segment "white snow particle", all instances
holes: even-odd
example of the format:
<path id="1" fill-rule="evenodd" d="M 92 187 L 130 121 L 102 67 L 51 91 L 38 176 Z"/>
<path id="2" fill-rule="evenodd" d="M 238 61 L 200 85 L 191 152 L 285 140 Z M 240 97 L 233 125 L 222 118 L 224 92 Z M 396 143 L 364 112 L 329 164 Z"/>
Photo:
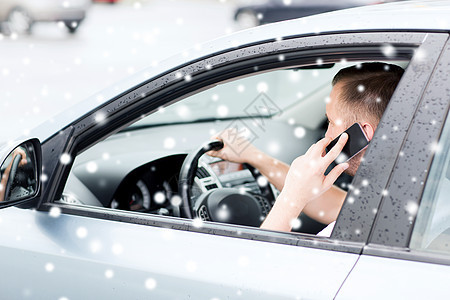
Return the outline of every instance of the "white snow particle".
<path id="1" fill-rule="evenodd" d="M 203 226 L 203 222 L 200 218 L 197 218 L 193 219 L 193 225 L 194 227 L 199 228 Z"/>
<path id="2" fill-rule="evenodd" d="M 66 165 L 70 163 L 71 162 L 71 158 L 70 154 L 66 153 L 63 153 L 60 158 L 60 162 L 64 165 Z"/>
<path id="3" fill-rule="evenodd" d="M 384 44 L 381 48 L 382 53 L 387 57 L 392 57 L 396 54 L 396 50 L 395 47 L 389 44 L 385 45 Z"/>
<path id="4" fill-rule="evenodd" d="M 87 229 L 84 227 L 79 227 L 76 231 L 76 236 L 77 234 L 78 238 L 82 239 L 86 237 L 88 232 L 87 233 Z"/>
<path id="5" fill-rule="evenodd" d="M 438 143 L 435 142 L 431 144 L 430 147 L 430 148 L 433 153 L 437 153 L 441 152 L 442 148 L 442 145 Z"/>
<path id="6" fill-rule="evenodd" d="M 170 201 L 173 206 L 180 206 L 182 204 L 182 200 L 180 196 L 176 195 L 174 195 L 171 199 Z"/>
<path id="7" fill-rule="evenodd" d="M 241 84 L 240 85 L 239 84 L 237 88 L 238 92 L 240 92 L 241 93 L 245 91 L 245 86 Z"/>
<path id="8" fill-rule="evenodd" d="M 53 272 L 55 267 L 54 264 L 50 263 L 47 263 L 45 266 L 45 270 L 48 272 Z"/>
<path id="9" fill-rule="evenodd" d="M 268 84 L 265 82 L 259 82 L 257 85 L 257 91 L 260 93 L 267 93 L 267 92 L 269 88 L 268 89 Z"/>
<path id="10" fill-rule="evenodd" d="M 227 106 L 225 105 L 219 105 L 217 109 L 217 113 L 219 117 L 226 117 L 228 114 L 229 110 Z"/>
<path id="11" fill-rule="evenodd" d="M 259 186 L 263 187 L 267 186 L 268 182 L 268 181 L 264 176 L 260 176 L 257 178 L 257 182 Z"/>
<path id="12" fill-rule="evenodd" d="M 335 160 L 338 164 L 342 163 L 348 160 L 349 157 L 345 154 L 344 153 L 340 153 L 336 159 Z"/>
<path id="13" fill-rule="evenodd" d="M 416 214 L 418 210 L 418 206 L 417 203 L 413 202 L 414 201 L 409 201 L 406 206 L 405 209 L 410 215 L 414 215 Z"/>
<path id="14" fill-rule="evenodd" d="M 176 143 L 175 139 L 171 137 L 167 137 L 164 141 L 164 148 L 167 149 L 173 149 L 175 147 Z"/>
<path id="15" fill-rule="evenodd" d="M 302 138 L 306 135 L 306 131 L 305 128 L 301 127 L 296 127 L 294 130 L 294 135 L 298 138 Z"/>
<path id="16" fill-rule="evenodd" d="M 54 218 L 58 218 L 61 214 L 61 209 L 58 207 L 52 207 L 49 211 L 49 215 Z"/>
<path id="17" fill-rule="evenodd" d="M 92 253 L 97 253 L 101 250 L 102 246 L 100 242 L 97 240 L 90 242 L 90 248 Z"/>
<path id="18" fill-rule="evenodd" d="M 218 211 L 217 214 L 218 214 L 218 218 L 222 221 L 226 221 L 228 220 L 230 216 L 230 212 L 227 207 L 226 205 L 222 205 Z"/>
<path id="19" fill-rule="evenodd" d="M 157 284 L 156 280 L 152 278 L 148 278 L 145 282 L 145 287 L 149 290 L 154 290 L 156 288 Z"/>
<path id="20" fill-rule="evenodd" d="M 114 274 L 113 270 L 109 269 L 108 268 L 105 272 L 105 277 L 108 279 L 112 278 L 114 275 Z"/>
<path id="21" fill-rule="evenodd" d="M 274 155 L 279 153 L 280 149 L 280 145 L 276 142 L 271 142 L 270 144 L 269 142 L 268 148 L 269 152 Z"/>
<path id="22" fill-rule="evenodd" d="M 164 193 L 159 191 L 154 194 L 154 200 L 157 204 L 161 204 L 165 202 L 166 198 L 165 194 Z"/>
<path id="23" fill-rule="evenodd" d="M 387 190 L 383 190 L 382 193 L 383 196 L 387 196 L 388 195 L 388 191 Z"/>
<path id="24" fill-rule="evenodd" d="M 297 218 L 293 219 L 290 222 L 291 227 L 294 229 L 299 229 L 301 226 L 301 221 Z"/>
<path id="25" fill-rule="evenodd" d="M 186 119 L 190 117 L 191 111 L 189 107 L 185 105 L 181 105 L 177 107 L 176 110 L 177 115 L 183 119 Z"/>
<path id="26" fill-rule="evenodd" d="M 98 168 L 98 167 L 97 163 L 96 163 L 92 161 L 88 163 L 87 162 L 86 168 L 87 172 L 92 174 L 97 172 Z"/>
<path id="27" fill-rule="evenodd" d="M 365 90 L 365 86 L 360 84 L 360 86 L 359 84 L 357 88 L 358 92 L 364 92 Z"/>
<path id="28" fill-rule="evenodd" d="M 369 182 L 367 179 L 364 179 L 362 182 L 362 186 L 368 186 Z"/>

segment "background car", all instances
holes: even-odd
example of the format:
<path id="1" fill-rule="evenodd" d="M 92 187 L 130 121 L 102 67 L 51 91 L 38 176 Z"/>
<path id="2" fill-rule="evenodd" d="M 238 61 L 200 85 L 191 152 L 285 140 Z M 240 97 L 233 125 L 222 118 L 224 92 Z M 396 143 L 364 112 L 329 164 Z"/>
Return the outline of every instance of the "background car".
<path id="1" fill-rule="evenodd" d="M 90 4 L 90 0 L 67 0 L 63 1 L 55 0 L 43 0 L 39 1 L 19 0 L 2 0 L 0 3 L 0 19 L 2 31 L 8 33 L 14 32 L 18 34 L 30 33 L 35 22 L 63 22 L 70 33 L 75 33 L 78 27 L 85 17 Z"/>
<path id="2" fill-rule="evenodd" d="M 264 24 L 303 17 L 332 11 L 342 9 L 360 6 L 377 4 L 391 2 L 395 2 L 395 0 L 342 0 L 338 1 L 322 0 L 268 0 L 264 1 L 259 1 L 254 4 L 250 4 L 239 6 L 236 10 L 234 16 L 235 20 L 241 28 L 247 28 Z"/>
<path id="3" fill-rule="evenodd" d="M 286 22 L 246 30 L 195 48 L 146 70 L 101 92 L 31 132 L 38 138 L 7 144 L 0 149 L 2 175 L 10 168 L 0 212 L 0 254 L 5 257 L 1 270 L 9 276 L 0 282 L 0 287 L 5 298 L 28 296 L 39 298 L 124 298 L 189 299 L 274 299 L 449 298 L 447 283 L 450 279 L 449 218 L 448 196 L 450 159 L 449 89 L 450 63 L 449 29 L 445 27 L 450 1 L 431 1 L 426 4 L 395 4 L 350 10 Z M 201 155 L 212 135 L 226 128 L 247 129 L 249 139 L 264 151 L 288 163 L 322 135 L 325 121 L 324 110 L 333 75 L 344 66 L 383 60 L 404 67 L 405 72 L 387 108 L 355 176 L 330 237 L 320 237 L 302 232 L 278 232 L 259 229 L 253 217 L 264 217 L 277 192 L 249 166 L 218 161 Z M 24 151 L 28 162 L 22 168 L 14 150 Z M 183 192 L 185 179 L 191 179 L 190 195 Z M 257 206 L 256 212 L 243 209 L 242 203 Z M 253 218 L 251 224 L 245 223 L 245 216 Z"/>
<path id="4" fill-rule="evenodd" d="M 93 0 L 93 2 L 106 3 L 114 4 L 120 2 L 120 0 Z"/>

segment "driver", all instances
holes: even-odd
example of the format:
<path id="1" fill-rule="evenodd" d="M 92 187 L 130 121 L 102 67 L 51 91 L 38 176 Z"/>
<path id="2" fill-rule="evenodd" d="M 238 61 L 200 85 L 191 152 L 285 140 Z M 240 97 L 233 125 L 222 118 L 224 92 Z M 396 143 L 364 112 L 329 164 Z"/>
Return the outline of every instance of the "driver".
<path id="1" fill-rule="evenodd" d="M 396 65 L 381 63 L 363 63 L 340 70 L 333 79 L 330 100 L 326 106 L 326 116 L 328 120 L 328 128 L 324 138 L 312 145 L 305 154 L 296 158 L 290 166 L 266 154 L 247 141 L 242 137 L 236 138 L 236 129 L 228 129 L 212 138 L 224 141 L 224 146 L 221 150 L 208 152 L 209 155 L 233 162 L 249 164 L 256 168 L 281 192 L 277 198 L 274 205 L 261 226 L 264 229 L 283 231 L 291 231 L 294 223 L 302 211 L 309 216 L 324 224 L 330 225 L 318 234 L 329 237 L 347 193 L 333 184 L 344 171 L 349 175 L 354 176 L 364 154 L 365 149 L 346 162 L 337 165 L 325 176 L 325 171 L 328 167 L 339 155 L 348 138 L 347 134 L 342 134 L 337 144 L 325 156 L 325 148 L 330 142 L 354 123 L 359 123 L 364 131 L 369 141 L 373 138 L 374 133 L 386 107 L 403 73 L 403 69 Z"/>

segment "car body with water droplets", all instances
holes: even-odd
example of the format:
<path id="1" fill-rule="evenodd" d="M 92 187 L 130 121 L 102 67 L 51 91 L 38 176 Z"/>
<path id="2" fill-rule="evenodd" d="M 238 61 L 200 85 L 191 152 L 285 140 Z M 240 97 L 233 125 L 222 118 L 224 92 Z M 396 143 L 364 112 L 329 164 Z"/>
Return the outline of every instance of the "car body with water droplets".
<path id="1" fill-rule="evenodd" d="M 450 297 L 447 283 L 450 279 L 449 217 L 450 165 L 449 79 L 450 75 L 449 1 L 395 3 L 347 10 L 262 26 L 230 35 L 202 45 L 143 71 L 97 94 L 31 132 L 30 136 L 1 147 L 0 252 L 4 276 L 0 284 L 3 297 L 67 298 L 244 299 L 414 299 Z M 219 146 L 211 137 L 228 128 L 247 131 L 247 140 L 279 160 L 289 163 L 322 137 L 326 129 L 325 107 L 333 76 L 343 67 L 376 61 L 396 64 L 405 70 L 354 177 L 338 183 L 349 190 L 331 235 L 327 237 L 314 235 L 325 226 L 302 217 L 295 232 L 277 232 L 258 228 L 279 192 L 251 166 L 223 161 L 202 154 Z"/>

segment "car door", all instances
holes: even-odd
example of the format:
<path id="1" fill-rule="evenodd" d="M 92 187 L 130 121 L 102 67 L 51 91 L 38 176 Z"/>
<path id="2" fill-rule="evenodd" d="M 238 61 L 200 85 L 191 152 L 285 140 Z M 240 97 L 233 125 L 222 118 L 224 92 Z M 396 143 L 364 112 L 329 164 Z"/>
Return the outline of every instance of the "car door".
<path id="1" fill-rule="evenodd" d="M 224 299 L 244 298 L 251 299 L 333 298 L 357 261 L 371 230 L 374 218 L 373 207 L 378 207 L 381 197 L 378 187 L 385 188 L 387 175 L 395 161 L 392 150 L 400 146 L 412 117 L 406 113 L 395 134 L 396 139 L 387 147 L 370 146 L 366 161 L 354 180 L 363 180 L 369 172 L 371 183 L 365 194 L 354 194 L 344 206 L 331 238 L 318 237 L 310 235 L 264 231 L 257 228 L 204 222 L 199 224 L 191 220 L 68 203 L 59 203 L 74 156 L 144 115 L 150 114 L 162 106 L 226 81 L 253 73 L 301 65 L 317 64 L 317 60 L 336 62 L 343 60 L 412 59 L 391 105 L 396 107 L 408 104 L 412 109 L 418 100 L 447 38 L 444 34 L 403 33 L 358 33 L 289 38 L 263 42 L 213 54 L 145 81 L 78 119 L 43 143 L 44 184 L 39 210 L 13 207 L 3 209 L 0 215 L 4 228 L 15 228 L 1 231 L 0 254 L 8 258 L 1 267 L 11 280 L 2 280 L 1 287 L 7 297 L 12 298 L 24 295 L 39 298 L 87 298 Z M 386 43 L 396 48 L 394 57 L 382 52 Z M 394 118 L 395 109 L 390 109 L 386 119 Z M 377 135 L 379 141 L 383 140 L 383 128 Z M 348 217 L 356 213 L 362 214 L 363 218 Z M 359 205 L 359 199 L 370 200 Z"/>
<path id="2" fill-rule="evenodd" d="M 450 295 L 447 284 L 450 279 L 448 225 L 450 210 L 448 206 L 450 169 L 449 161 L 450 121 L 449 115 L 450 95 L 447 82 L 450 75 L 450 44 L 448 43 L 427 87 L 420 105 L 414 113 L 414 119 L 405 141 L 400 151 L 381 204 L 375 225 L 371 232 L 368 245 L 364 248 L 363 253 L 338 294 L 337 299 L 361 299 L 362 292 L 367 299 L 394 298 L 423 299 L 447 299 Z M 369 289 L 371 293 L 363 293 Z"/>

